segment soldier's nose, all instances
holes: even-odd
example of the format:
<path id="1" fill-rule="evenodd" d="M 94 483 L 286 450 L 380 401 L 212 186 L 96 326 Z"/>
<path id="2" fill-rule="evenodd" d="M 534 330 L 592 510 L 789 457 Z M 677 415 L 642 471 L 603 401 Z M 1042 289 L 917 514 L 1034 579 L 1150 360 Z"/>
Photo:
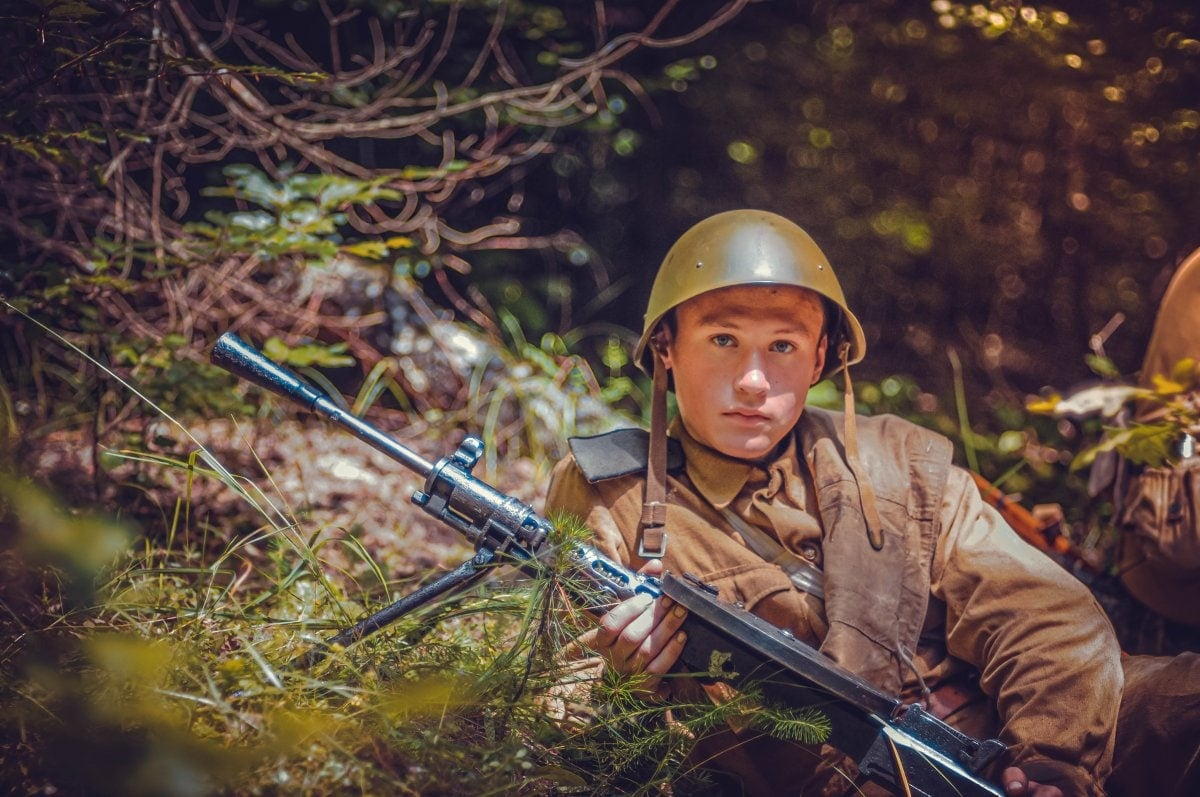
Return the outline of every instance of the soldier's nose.
<path id="1" fill-rule="evenodd" d="M 769 384 L 766 376 L 761 368 L 751 367 L 743 372 L 737 383 L 738 388 L 747 392 L 761 392 L 766 390 Z"/>

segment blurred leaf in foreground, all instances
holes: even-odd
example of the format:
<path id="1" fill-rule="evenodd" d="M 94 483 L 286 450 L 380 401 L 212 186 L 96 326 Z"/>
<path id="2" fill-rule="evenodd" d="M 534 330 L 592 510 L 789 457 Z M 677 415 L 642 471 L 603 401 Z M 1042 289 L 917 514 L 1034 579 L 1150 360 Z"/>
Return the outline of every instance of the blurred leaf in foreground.
<path id="1" fill-rule="evenodd" d="M 126 525 L 114 519 L 90 513 L 74 514 L 55 501 L 50 494 L 28 482 L 9 475 L 0 475 L 0 520 L 16 521 L 17 534 L 15 547 L 33 563 L 52 566 L 63 570 L 71 587 L 71 596 L 78 604 L 88 601 L 93 592 L 95 576 L 129 548 L 133 533 Z"/>

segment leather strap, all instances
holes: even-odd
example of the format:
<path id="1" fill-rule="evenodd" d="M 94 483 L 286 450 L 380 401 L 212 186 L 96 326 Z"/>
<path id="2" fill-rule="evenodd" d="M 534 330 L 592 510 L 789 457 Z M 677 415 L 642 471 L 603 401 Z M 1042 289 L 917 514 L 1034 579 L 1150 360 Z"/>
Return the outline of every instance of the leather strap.
<path id="1" fill-rule="evenodd" d="M 839 355 L 844 382 L 844 424 L 846 460 L 858 486 L 864 518 L 866 522 L 868 538 L 873 549 L 878 550 L 882 549 L 884 543 L 881 518 L 878 511 L 875 493 L 858 456 L 857 429 L 853 389 L 847 361 L 851 344 L 844 340 L 839 347 Z"/>
<path id="2" fill-rule="evenodd" d="M 667 385 L 667 370 L 655 351 L 652 384 L 652 400 L 647 471 L 639 533 L 638 555 L 645 559 L 661 558 L 665 555 L 667 540 L 665 529 L 666 507 L 667 439 L 666 435 Z"/>

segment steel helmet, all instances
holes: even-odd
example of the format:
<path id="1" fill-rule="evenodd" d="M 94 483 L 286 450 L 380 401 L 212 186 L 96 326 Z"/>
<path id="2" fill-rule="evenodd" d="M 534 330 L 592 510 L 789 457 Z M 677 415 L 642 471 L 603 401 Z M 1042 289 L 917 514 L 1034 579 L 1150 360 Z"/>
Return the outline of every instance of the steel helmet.
<path id="1" fill-rule="evenodd" d="M 796 224 L 777 214 L 758 210 L 743 209 L 720 213 L 695 224 L 679 238 L 666 255 L 653 284 L 644 321 L 644 328 L 634 353 L 635 363 L 649 373 L 652 369 L 651 353 L 646 350 L 660 322 L 670 310 L 703 293 L 722 288 L 743 285 L 791 285 L 811 290 L 828 300 L 825 304 L 828 313 L 832 304 L 840 314 L 840 318 L 826 320 L 830 334 L 829 351 L 823 377 L 835 371 L 842 365 L 835 353 L 842 340 L 850 342 L 846 365 L 859 362 L 865 354 L 865 338 L 860 323 L 847 307 L 843 291 L 826 257 L 810 236 Z"/>

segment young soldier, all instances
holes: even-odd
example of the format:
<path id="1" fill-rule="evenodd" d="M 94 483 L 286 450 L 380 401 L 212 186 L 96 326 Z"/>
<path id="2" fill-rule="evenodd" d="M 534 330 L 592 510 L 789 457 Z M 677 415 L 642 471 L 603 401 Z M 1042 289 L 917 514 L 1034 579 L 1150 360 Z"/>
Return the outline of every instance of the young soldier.
<path id="1" fill-rule="evenodd" d="M 976 737 L 999 736 L 1011 749 L 996 774 L 1010 795 L 1096 795 L 1107 785 L 1126 794 L 1200 793 L 1182 771 L 1197 755 L 1200 671 L 1196 658 L 1122 660 L 1111 626 L 1088 591 L 1060 567 L 1021 540 L 980 497 L 967 472 L 952 466 L 948 440 L 894 417 L 858 418 L 805 407 L 806 391 L 820 379 L 863 359 L 865 339 L 828 261 L 806 232 L 780 216 L 749 210 L 718 214 L 687 231 L 669 252 L 655 280 L 635 358 L 654 374 L 655 398 L 650 434 L 629 430 L 572 442 L 572 454 L 555 468 L 546 506 L 584 518 L 604 553 L 647 574 L 690 573 L 719 588 L 719 594 L 788 631 L 891 694 L 923 703 L 936 715 Z M 808 748 L 728 728 L 699 742 L 696 759 L 723 771 L 736 788 L 752 794 L 870 794 L 874 785 L 854 785 L 854 766 L 833 750 Z M 665 675 L 686 643 L 679 629 L 685 613 L 668 599 L 636 597 L 611 609 L 587 644 L 618 672 L 643 675 L 648 699 L 668 692 Z M 1125 716 L 1187 716 L 1191 727 L 1162 729 L 1149 721 L 1138 735 L 1126 731 Z M 679 417 L 665 426 L 668 377 L 676 395 Z M 1147 691 L 1148 683 L 1173 684 L 1175 693 Z"/>

